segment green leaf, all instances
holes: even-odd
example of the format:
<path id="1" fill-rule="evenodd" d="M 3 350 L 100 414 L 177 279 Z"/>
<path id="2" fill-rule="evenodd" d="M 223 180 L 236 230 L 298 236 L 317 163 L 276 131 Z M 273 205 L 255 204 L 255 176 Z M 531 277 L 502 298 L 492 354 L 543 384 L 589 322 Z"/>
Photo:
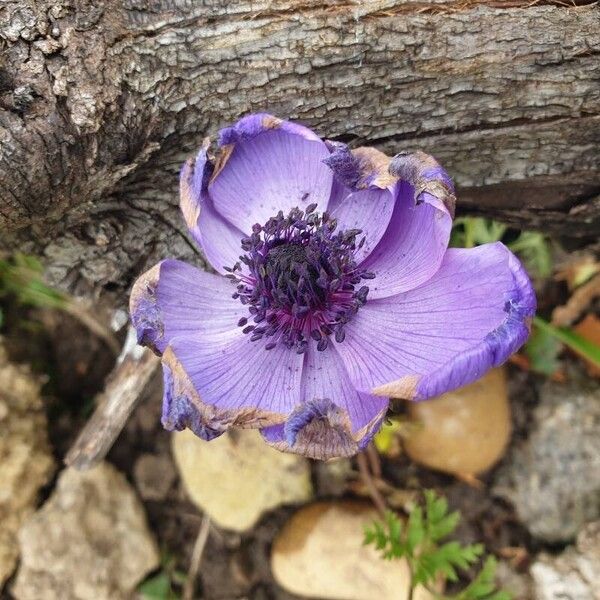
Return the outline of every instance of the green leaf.
<path id="1" fill-rule="evenodd" d="M 458 580 L 458 570 L 466 571 L 479 561 L 484 551 L 482 544 L 462 546 L 458 541 L 449 541 L 440 546 L 435 543 L 450 534 L 455 528 L 459 519 L 459 512 L 448 513 L 448 504 L 445 498 L 438 496 L 433 490 L 426 490 L 424 494 L 424 507 L 415 507 L 411 512 L 405 527 L 400 518 L 393 512 L 387 512 L 383 521 L 376 521 L 365 529 L 364 544 L 374 544 L 386 559 L 405 557 L 412 573 L 411 584 L 412 590 L 419 584 L 431 587 L 442 578 L 453 582 Z M 476 577 L 462 592 L 455 596 L 435 596 L 440 600 L 510 600 L 509 595 L 496 589 L 494 581 L 496 563 L 494 558 L 490 556 Z"/>
<path id="2" fill-rule="evenodd" d="M 507 246 L 521 258 L 529 272 L 536 277 L 541 278 L 550 277 L 552 270 L 552 259 L 551 248 L 547 236 L 540 232 L 522 231 L 513 242 L 506 241 Z M 506 225 L 490 219 L 475 217 L 463 217 L 455 219 L 451 235 L 450 246 L 470 248 L 484 244 L 502 241 L 508 229 Z"/>
<path id="3" fill-rule="evenodd" d="M 556 372 L 559 367 L 558 356 L 562 348 L 562 342 L 546 329 L 535 327 L 529 339 L 524 348 L 525 354 L 529 359 L 532 370 L 539 373 L 549 376 Z"/>
<path id="4" fill-rule="evenodd" d="M 537 232 L 523 231 L 515 241 L 507 244 L 510 249 L 520 256 L 529 272 L 534 275 L 540 278 L 546 278 L 550 276 L 552 272 L 552 257 L 549 243 L 547 238 L 544 234 Z"/>
<path id="5" fill-rule="evenodd" d="M 495 582 L 495 575 L 497 563 L 495 558 L 491 556 L 486 559 L 482 568 L 478 574 L 466 588 L 451 600 L 511 600 L 511 596 L 506 592 L 497 589 Z"/>
<path id="6" fill-rule="evenodd" d="M 420 555 L 417 560 L 418 565 L 415 572 L 415 580 L 424 583 L 435 578 L 439 573 L 447 579 L 451 581 L 457 581 L 458 577 L 456 569 L 466 570 L 477 561 L 483 552 L 483 546 L 479 544 L 471 545 L 462 547 L 457 541 L 451 541 L 429 552 L 425 552 Z"/>
<path id="7" fill-rule="evenodd" d="M 165 571 L 161 571 L 159 574 L 145 581 L 139 586 L 138 590 L 145 600 L 177 600 L 177 595 L 172 590 L 170 578 Z"/>
<path id="8" fill-rule="evenodd" d="M 460 519 L 460 515 L 458 512 L 454 512 L 448 515 L 447 515 L 438 521 L 430 524 L 430 538 L 435 541 L 440 540 L 446 537 L 455 530 Z"/>
<path id="9" fill-rule="evenodd" d="M 425 490 L 426 510 L 426 519 L 425 526 L 428 538 L 433 541 L 437 541 L 444 538 L 454 531 L 461 517 L 457 511 L 447 515 L 448 506 L 447 501 L 444 497 L 439 497 L 431 490 Z"/>
<path id="10" fill-rule="evenodd" d="M 376 537 L 375 533 L 369 526 L 365 526 L 364 531 L 363 541 L 363 545 L 367 545 L 375 543 Z"/>
<path id="11" fill-rule="evenodd" d="M 400 558 L 407 554 L 408 551 L 403 538 L 404 528 L 403 522 L 401 520 L 395 513 L 388 511 L 386 516 L 388 531 L 387 533 L 388 537 L 389 547 L 385 557 L 389 559 L 396 558 Z"/>
<path id="12" fill-rule="evenodd" d="M 423 518 L 423 510 L 419 507 L 415 507 L 411 512 L 408 520 L 406 540 L 407 551 L 409 555 L 413 554 L 417 547 L 421 544 L 425 537 L 425 533 Z"/>
<path id="13" fill-rule="evenodd" d="M 501 240 L 507 229 L 506 225 L 500 223 L 492 220 L 479 217 L 461 217 L 454 220 L 450 245 L 454 247 L 459 247 L 472 248 L 472 247 Z"/>
<path id="14" fill-rule="evenodd" d="M 373 544 L 382 554 L 383 558 L 387 559 L 400 558 L 404 556 L 409 552 L 403 536 L 404 532 L 404 527 L 400 518 L 392 512 L 388 511 L 385 516 L 385 523 L 376 521 L 369 527 L 365 527 L 364 545 Z"/>
<path id="15" fill-rule="evenodd" d="M 433 490 L 425 490 L 424 494 L 426 503 L 426 512 L 428 520 L 432 522 L 437 522 L 446 515 L 448 506 L 446 498 L 438 496 Z"/>
<path id="16" fill-rule="evenodd" d="M 505 225 L 490 219 L 480 218 L 474 218 L 472 225 L 472 237 L 475 245 L 480 245 L 488 243 L 492 243 L 501 240 L 507 228 Z"/>
<path id="17" fill-rule="evenodd" d="M 596 365 L 600 368 L 600 346 L 584 338 L 568 328 L 557 328 L 536 315 L 533 320 L 534 324 L 538 329 L 547 334 L 552 336 L 565 344 L 578 354 Z"/>
<path id="18" fill-rule="evenodd" d="M 12 294 L 19 303 L 32 306 L 51 308 L 62 308 L 67 300 L 65 295 L 44 283 L 42 276 L 43 269 L 41 264 L 36 258 L 20 253 L 16 253 L 11 261 L 4 260 L 0 261 L 0 295 Z"/>

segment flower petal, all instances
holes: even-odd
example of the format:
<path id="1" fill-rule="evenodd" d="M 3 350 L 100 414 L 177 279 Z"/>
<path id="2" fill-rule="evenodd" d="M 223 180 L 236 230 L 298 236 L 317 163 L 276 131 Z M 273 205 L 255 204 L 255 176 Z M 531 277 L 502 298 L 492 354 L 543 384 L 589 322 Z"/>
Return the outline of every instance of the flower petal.
<path id="1" fill-rule="evenodd" d="M 163 421 L 166 427 L 178 428 L 182 424 L 205 438 L 221 433 L 231 426 L 251 428 L 263 427 L 283 422 L 299 401 L 303 357 L 280 344 L 271 350 L 265 350 L 263 343 L 252 341 L 237 328 L 227 332 L 209 333 L 201 337 L 172 339 L 163 356 L 163 363 L 171 372 L 171 388 L 165 391 L 165 415 Z"/>
<path id="2" fill-rule="evenodd" d="M 189 392 L 176 385 L 172 370 L 168 365 L 163 363 L 163 401 L 161 422 L 167 431 L 181 431 L 187 427 L 203 440 L 209 441 L 224 433 L 228 427 L 226 420 L 221 415 L 217 416 L 216 411 L 210 411 L 209 407 L 201 403 L 202 410 L 198 409 L 191 398 L 196 398 L 194 391 Z"/>
<path id="3" fill-rule="evenodd" d="M 372 252 L 385 233 L 394 210 L 394 197 L 391 191 L 387 189 L 371 189 L 354 192 L 349 192 L 341 201 L 331 202 L 328 211 L 338 222 L 337 230 L 360 229 L 362 233 L 358 237 L 358 239 L 365 238 L 365 242 L 362 248 L 357 248 L 355 253 L 356 261 L 360 263 Z"/>
<path id="4" fill-rule="evenodd" d="M 386 232 L 372 252 L 362 264 L 368 271 L 374 272 L 376 276 L 370 286 L 369 299 L 381 298 L 401 293 L 419 286 L 430 278 L 439 268 L 449 242 L 455 201 L 449 177 L 431 156 L 419 152 L 409 155 L 398 155 L 392 160 L 390 171 L 401 179 L 395 186 L 395 207 Z"/>
<path id="5" fill-rule="evenodd" d="M 240 317 L 248 312 L 239 302 L 231 297 L 234 287 L 226 278 L 205 272 L 178 260 L 164 260 L 138 278 L 133 287 L 130 298 L 130 313 L 132 322 L 137 331 L 139 343 L 148 346 L 158 353 L 162 353 L 173 337 L 198 337 L 212 332 L 217 333 L 230 330 L 236 326 Z"/>
<path id="6" fill-rule="evenodd" d="M 345 341 L 335 347 L 344 361 L 354 385 L 359 389 L 386 396 L 422 400 L 469 383 L 479 378 L 489 369 L 502 363 L 525 342 L 529 331 L 529 320 L 535 312 L 535 296 L 529 280 L 518 260 L 500 242 L 471 249 L 449 249 L 439 270 L 431 279 L 418 288 L 396 296 L 367 302 L 347 327 Z"/>
<path id="7" fill-rule="evenodd" d="M 305 402 L 319 398 L 328 398 L 345 411 L 349 418 L 354 438 L 360 441 L 371 424 L 379 419 L 388 407 L 388 401 L 374 396 L 369 396 L 357 391 L 352 384 L 343 362 L 335 347 L 331 345 L 323 351 L 318 351 L 315 345 L 310 345 L 306 353 L 302 381 L 302 398 Z"/>
<path id="8" fill-rule="evenodd" d="M 359 450 L 359 446 L 350 434 L 347 414 L 328 399 L 319 399 L 299 404 L 285 424 L 280 424 L 263 428 L 261 432 L 266 442 L 281 451 L 300 454 L 313 459 L 327 460 L 333 458 L 354 456 Z"/>
<path id="9" fill-rule="evenodd" d="M 296 406 L 285 423 L 263 429 L 263 435 L 268 442 L 281 450 L 298 453 L 312 458 L 327 459 L 335 457 L 354 455 L 365 446 L 379 427 L 388 407 L 388 399 L 356 391 L 335 348 L 331 346 L 323 351 L 318 351 L 311 345 L 306 352 L 302 376 L 301 403 Z"/>
<path id="10" fill-rule="evenodd" d="M 330 154 L 325 144 L 316 134 L 303 126 L 281 120 L 267 114 L 255 114 L 240 120 L 237 124 L 222 131 L 220 135 L 221 154 L 208 188 L 217 211 L 240 230 L 249 232 L 255 223 L 263 224 L 280 210 L 286 215 L 294 206 L 301 209 L 315 202 L 320 212 L 326 209 L 332 186 L 332 172 L 322 161 Z"/>
<path id="11" fill-rule="evenodd" d="M 233 287 L 226 278 L 201 271 L 180 261 L 165 260 L 139 278 L 132 291 L 130 308 L 132 321 L 137 330 L 140 342 L 163 354 L 164 390 L 163 425 L 170 430 L 188 427 L 205 439 L 212 439 L 230 426 L 259 427 L 283 421 L 299 400 L 302 357 L 281 345 L 267 352 L 262 343 L 252 343 L 237 324 L 241 316 L 247 315 L 247 309 L 230 295 Z"/>
<path id="12" fill-rule="evenodd" d="M 392 192 L 397 178 L 391 175 L 388 170 L 390 159 L 383 153 L 373 148 L 359 148 L 352 150 L 344 143 L 325 141 L 332 154 L 324 161 L 334 172 L 334 181 L 327 211 L 338 220 L 338 230 L 359 229 L 363 232 L 358 239 L 365 237 L 365 245 L 355 253 L 357 262 L 362 262 L 376 246 L 386 231 L 394 210 L 394 196 Z"/>
<path id="13" fill-rule="evenodd" d="M 215 209 L 212 200 L 207 191 L 208 180 L 214 168 L 207 157 L 208 141 L 206 139 L 195 160 L 191 159 L 184 164 L 180 177 L 180 205 L 185 221 L 192 236 L 199 245 L 208 261 L 217 272 L 225 273 L 224 266 L 231 267 L 237 262 L 241 253 L 241 239 L 246 235 L 223 218 Z"/>
<path id="14" fill-rule="evenodd" d="M 323 161 L 332 169 L 336 180 L 351 191 L 367 189 L 390 189 L 395 183 L 398 177 L 392 174 L 389 169 L 391 160 L 386 154 L 374 148 L 368 147 L 361 147 L 351 150 L 346 144 L 327 140 L 326 144 L 332 154 Z"/>

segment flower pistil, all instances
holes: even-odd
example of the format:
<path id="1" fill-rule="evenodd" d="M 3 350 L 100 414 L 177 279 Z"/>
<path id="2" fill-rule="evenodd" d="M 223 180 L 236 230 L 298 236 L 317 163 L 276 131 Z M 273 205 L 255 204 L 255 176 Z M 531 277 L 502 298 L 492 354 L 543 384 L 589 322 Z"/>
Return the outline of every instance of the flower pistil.
<path id="1" fill-rule="evenodd" d="M 249 316 L 240 318 L 238 324 L 253 342 L 267 338 L 265 349 L 272 349 L 280 342 L 301 354 L 305 352 L 311 339 L 315 342 L 318 350 L 323 351 L 328 347 L 330 336 L 334 336 L 336 342 L 341 343 L 345 337 L 345 326 L 366 302 L 369 288 L 365 285 L 358 287 L 362 280 L 374 279 L 373 273 L 357 266 L 355 254 L 365 243 L 365 237 L 359 239 L 360 229 L 337 231 L 337 221 L 326 212 L 322 213 L 315 212 L 316 204 L 311 204 L 304 211 L 294 207 L 286 217 L 281 211 L 263 225 L 254 224 L 250 237 L 241 239 L 241 246 L 245 253 L 232 268 L 227 268 L 228 276 L 238 287 L 232 296 L 248 307 Z"/>

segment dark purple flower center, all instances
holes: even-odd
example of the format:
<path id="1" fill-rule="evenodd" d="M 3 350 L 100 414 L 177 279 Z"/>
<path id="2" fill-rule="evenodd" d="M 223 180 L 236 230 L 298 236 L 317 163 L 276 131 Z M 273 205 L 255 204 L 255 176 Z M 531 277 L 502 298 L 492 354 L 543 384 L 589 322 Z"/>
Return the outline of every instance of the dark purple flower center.
<path id="1" fill-rule="evenodd" d="M 305 211 L 295 208 L 285 217 L 281 211 L 262 225 L 254 224 L 251 237 L 242 239 L 241 245 L 245 253 L 233 268 L 228 268 L 228 277 L 238 286 L 233 296 L 248 307 L 249 315 L 238 322 L 244 333 L 251 334 L 251 341 L 266 340 L 266 349 L 272 349 L 280 342 L 302 354 L 312 339 L 319 350 L 325 350 L 332 335 L 338 343 L 344 342 L 345 326 L 365 302 L 369 290 L 368 286 L 359 286 L 361 280 L 374 278 L 374 274 L 358 267 L 355 258 L 355 251 L 364 245 L 365 238 L 356 243 L 361 230 L 336 231 L 338 223 L 326 213 L 318 214 L 314 204 L 307 207 Z"/>

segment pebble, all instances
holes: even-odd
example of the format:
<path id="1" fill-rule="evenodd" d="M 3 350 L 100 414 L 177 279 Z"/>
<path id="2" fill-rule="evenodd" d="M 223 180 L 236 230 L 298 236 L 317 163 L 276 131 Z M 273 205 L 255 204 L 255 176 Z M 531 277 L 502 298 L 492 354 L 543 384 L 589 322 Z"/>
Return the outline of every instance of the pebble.
<path id="1" fill-rule="evenodd" d="M 520 519 L 534 537 L 546 543 L 561 543 L 572 541 L 586 522 L 600 518 L 600 385 L 588 379 L 573 380 L 567 385 L 548 381 L 541 387 L 539 404 L 534 410 L 528 437 L 513 447 L 509 456 L 498 473 L 493 490 L 495 494 L 509 500 L 515 507 Z"/>
<path id="2" fill-rule="evenodd" d="M 298 510 L 284 526 L 274 541 L 271 558 L 271 569 L 276 582 L 287 591 L 305 597 L 323 600 L 408 600 L 409 578 L 408 566 L 404 560 L 385 561 L 373 546 L 363 545 L 365 527 L 378 518 L 377 512 L 368 504 L 357 501 L 316 502 Z M 420 587 L 415 590 L 412 600 L 433 600 L 433 595 Z"/>
<path id="3" fill-rule="evenodd" d="M 469 385 L 422 402 L 411 402 L 408 406 L 409 416 L 415 427 L 405 440 L 404 447 L 410 458 L 423 466 L 444 472 L 464 476 L 477 475 L 491 468 L 503 456 L 511 435 L 511 415 L 504 370 L 500 368 L 492 370 L 479 380 Z"/>
<path id="4" fill-rule="evenodd" d="M 40 382 L 26 367 L 9 363 L 0 341 L 0 458 L 1 466 L 0 489 L 0 588 L 14 570 L 18 556 L 17 532 L 24 521 L 36 508 L 40 488 L 48 482 L 54 470 L 54 462 L 48 441 L 47 430 L 47 421 L 40 394 Z"/>
<path id="5" fill-rule="evenodd" d="M 24 523 L 18 533 L 21 561 L 12 593 L 17 600 L 119 600 L 129 598 L 140 581 L 159 564 L 158 548 L 148 528 L 143 507 L 123 475 L 108 463 L 102 463 L 89 471 L 81 472 L 70 469 L 62 471 L 54 491 L 45 504 Z"/>
<path id="6" fill-rule="evenodd" d="M 264 513 L 281 505 L 306 502 L 312 498 L 313 494 L 308 460 L 301 456 L 279 452 L 265 444 L 258 430 L 237 430 L 229 432 L 209 442 L 200 439 L 187 429 L 173 435 L 172 448 L 177 468 L 189 497 L 200 510 L 207 513 L 218 526 L 240 532 L 248 530 L 255 525 Z"/>

